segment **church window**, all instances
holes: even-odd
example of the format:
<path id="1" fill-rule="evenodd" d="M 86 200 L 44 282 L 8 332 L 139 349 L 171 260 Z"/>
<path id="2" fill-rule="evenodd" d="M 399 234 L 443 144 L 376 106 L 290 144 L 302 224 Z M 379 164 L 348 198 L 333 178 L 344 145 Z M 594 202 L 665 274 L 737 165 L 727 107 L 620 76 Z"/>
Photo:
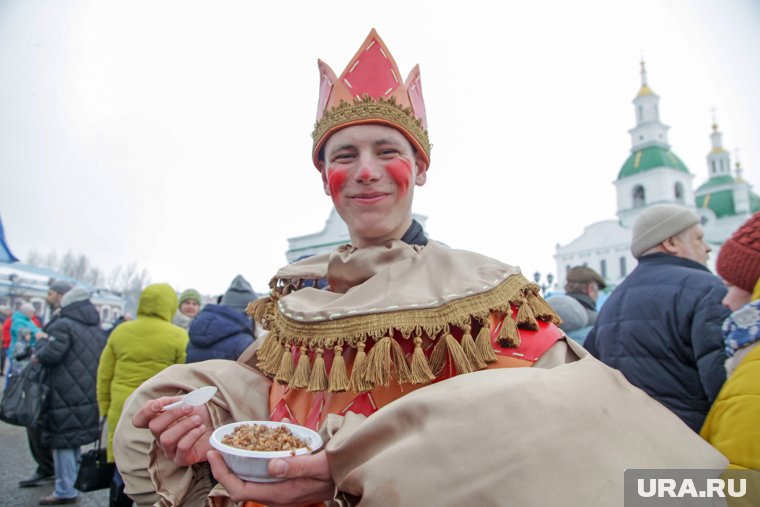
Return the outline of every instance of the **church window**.
<path id="1" fill-rule="evenodd" d="M 711 174 L 714 175 L 716 170 L 715 161 L 713 160 L 710 162 L 711 166 Z"/>
<path id="2" fill-rule="evenodd" d="M 637 111 L 638 120 L 640 123 L 643 119 L 643 108 L 642 106 L 638 106 Z"/>
<path id="3" fill-rule="evenodd" d="M 606 260 L 602 259 L 600 262 L 600 273 L 602 277 L 606 279 L 607 277 L 607 265 Z"/>
<path id="4" fill-rule="evenodd" d="M 641 185 L 636 185 L 633 190 L 633 207 L 636 208 L 642 207 L 646 204 L 645 192 L 645 188 Z"/>
<path id="5" fill-rule="evenodd" d="M 101 320 L 102 322 L 106 322 L 108 321 L 109 313 L 109 309 L 107 306 L 103 306 L 101 309 Z"/>
<path id="6" fill-rule="evenodd" d="M 626 258 L 623 256 L 622 258 L 621 256 L 619 260 L 620 264 L 620 274 L 621 278 L 626 276 L 627 274 Z"/>
<path id="7" fill-rule="evenodd" d="M 680 203 L 684 203 L 684 195 L 683 186 L 680 182 L 676 182 L 674 190 L 674 194 L 676 202 Z"/>

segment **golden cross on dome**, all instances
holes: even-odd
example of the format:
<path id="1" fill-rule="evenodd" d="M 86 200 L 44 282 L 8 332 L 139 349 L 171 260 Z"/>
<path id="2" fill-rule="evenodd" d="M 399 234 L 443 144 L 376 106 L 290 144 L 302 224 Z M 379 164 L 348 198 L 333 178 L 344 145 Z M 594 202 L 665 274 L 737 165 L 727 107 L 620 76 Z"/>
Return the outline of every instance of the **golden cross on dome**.
<path id="1" fill-rule="evenodd" d="M 716 117 L 716 108 L 714 105 L 710 110 L 712 118 L 712 127 L 714 131 L 718 131 L 718 127 Z"/>

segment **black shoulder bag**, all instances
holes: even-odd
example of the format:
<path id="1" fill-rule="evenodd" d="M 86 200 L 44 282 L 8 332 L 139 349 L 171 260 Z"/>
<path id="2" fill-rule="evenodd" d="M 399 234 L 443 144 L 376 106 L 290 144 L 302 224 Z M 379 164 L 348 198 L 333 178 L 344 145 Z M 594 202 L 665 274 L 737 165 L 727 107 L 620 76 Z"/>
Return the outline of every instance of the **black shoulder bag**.
<path id="1" fill-rule="evenodd" d="M 7 384 L 0 405 L 0 419 L 9 424 L 34 428 L 40 425 L 44 417 L 50 388 L 45 382 L 45 369 L 40 363 L 30 362 L 20 373 L 9 375 Z"/>
<path id="2" fill-rule="evenodd" d="M 77 477 L 74 486 L 78 491 L 86 492 L 104 489 L 109 487 L 113 478 L 116 464 L 107 462 L 107 450 L 101 446 L 101 441 L 106 418 L 102 417 L 100 424 L 100 429 L 96 447 L 82 454 L 81 460 Z"/>

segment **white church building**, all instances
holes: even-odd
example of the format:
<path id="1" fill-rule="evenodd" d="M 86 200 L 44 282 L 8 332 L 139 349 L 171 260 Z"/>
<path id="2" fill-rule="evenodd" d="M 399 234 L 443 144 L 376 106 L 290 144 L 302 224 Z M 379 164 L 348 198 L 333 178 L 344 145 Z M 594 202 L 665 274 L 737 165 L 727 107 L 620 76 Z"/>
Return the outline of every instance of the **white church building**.
<path id="1" fill-rule="evenodd" d="M 564 287 L 566 273 L 572 266 L 585 265 L 599 272 L 611 288 L 618 285 L 637 264 L 630 251 L 632 227 L 639 214 L 649 206 L 657 204 L 677 204 L 692 208 L 700 216 L 706 241 L 712 248 L 710 259 L 713 268 L 720 246 L 750 215 L 760 209 L 760 197 L 751 192 L 751 186 L 742 179 L 742 172 L 739 162 L 732 174 L 730 153 L 722 147 L 722 135 L 716 123 L 712 125 L 711 150 L 707 156 L 707 181 L 694 191 L 692 184 L 694 176 L 672 150 L 668 142 L 668 126 L 659 121 L 659 96 L 648 86 L 645 65 L 641 61 L 641 87 L 633 101 L 637 123 L 630 131 L 632 146 L 630 154 L 622 166 L 615 182 L 617 197 L 617 220 L 607 220 L 594 223 L 586 227 L 581 236 L 566 245 L 557 245 L 555 256 L 558 288 Z"/>

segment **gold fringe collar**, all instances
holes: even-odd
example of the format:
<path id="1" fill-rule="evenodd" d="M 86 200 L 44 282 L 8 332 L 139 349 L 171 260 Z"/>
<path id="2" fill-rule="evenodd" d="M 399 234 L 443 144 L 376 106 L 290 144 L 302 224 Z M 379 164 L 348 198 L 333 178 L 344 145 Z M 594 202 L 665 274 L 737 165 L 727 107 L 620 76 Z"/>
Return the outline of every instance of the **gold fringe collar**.
<path id="1" fill-rule="evenodd" d="M 520 342 L 518 328 L 538 330 L 537 320 L 561 323 L 560 319 L 540 295 L 540 288 L 520 275 L 512 275 L 488 291 L 454 300 L 437 307 L 366 314 L 334 320 L 303 322 L 288 318 L 281 310 L 279 299 L 290 292 L 312 284 L 306 279 L 273 280 L 271 296 L 252 302 L 247 311 L 269 333 L 257 355 L 257 368 L 293 389 L 335 392 L 347 391 L 364 392 L 379 386 L 387 386 L 393 376 L 401 383 L 422 384 L 431 382 L 444 368 L 446 361 L 450 356 L 458 375 L 485 368 L 496 359 L 491 343 L 490 315 L 495 313 L 504 317 L 499 324 L 498 341 L 502 347 L 517 347 Z M 398 341 L 394 338 L 397 334 L 406 340 L 413 339 L 414 349 L 409 365 Z M 348 346 L 356 350 L 353 366 L 349 373 L 343 354 Z M 428 358 L 422 348 L 423 335 L 436 342 L 432 352 Z M 325 351 L 332 351 L 334 359 L 328 376 L 324 358 Z M 455 328 L 462 332 L 461 339 L 457 340 L 451 332 Z M 480 327 L 477 337 L 473 338 L 471 332 L 474 327 Z M 513 307 L 518 310 L 513 317 Z"/>

